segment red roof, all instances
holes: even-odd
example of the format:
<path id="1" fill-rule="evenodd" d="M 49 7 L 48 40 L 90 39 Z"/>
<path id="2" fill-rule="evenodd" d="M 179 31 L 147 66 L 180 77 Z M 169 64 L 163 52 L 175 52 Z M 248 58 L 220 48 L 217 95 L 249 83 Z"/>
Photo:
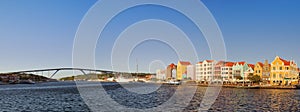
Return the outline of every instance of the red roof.
<path id="1" fill-rule="evenodd" d="M 224 61 L 220 61 L 215 65 L 223 65 L 227 62 Z"/>
<path id="2" fill-rule="evenodd" d="M 290 61 L 285 60 L 281 58 L 280 59 L 284 64 L 285 65 L 290 65 Z"/>
<path id="3" fill-rule="evenodd" d="M 178 62 L 182 65 L 191 65 L 191 63 L 189 62 L 180 61 Z"/>
<path id="4" fill-rule="evenodd" d="M 253 70 L 255 66 L 254 64 L 253 64 L 248 64 L 248 66 L 252 68 Z"/>
<path id="5" fill-rule="evenodd" d="M 258 63 L 262 68 L 264 65 L 262 62 L 258 62 Z"/>
<path id="6" fill-rule="evenodd" d="M 242 61 L 244 62 L 237 62 L 237 64 L 243 65 L 247 62 Z"/>
<path id="7" fill-rule="evenodd" d="M 213 60 L 205 60 L 210 63 L 215 61 Z"/>
<path id="8" fill-rule="evenodd" d="M 227 67 L 231 67 L 234 66 L 235 63 L 233 62 L 226 62 L 225 66 Z"/>
<path id="9" fill-rule="evenodd" d="M 198 64 L 202 64 L 204 62 L 198 62 Z"/>
<path id="10" fill-rule="evenodd" d="M 169 66 L 172 68 L 175 68 L 177 66 L 173 63 L 172 62 Z"/>

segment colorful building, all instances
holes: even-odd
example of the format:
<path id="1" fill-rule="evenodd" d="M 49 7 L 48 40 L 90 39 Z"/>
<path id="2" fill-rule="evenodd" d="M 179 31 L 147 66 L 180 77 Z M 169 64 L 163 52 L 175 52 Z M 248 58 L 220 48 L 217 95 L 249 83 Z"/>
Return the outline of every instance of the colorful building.
<path id="1" fill-rule="evenodd" d="M 238 78 L 239 77 L 245 78 L 245 74 L 244 76 L 245 70 L 246 72 L 249 68 L 247 63 L 245 62 L 237 62 L 237 64 L 236 62 L 232 68 L 233 70 L 233 74 L 234 78 Z"/>
<path id="2" fill-rule="evenodd" d="M 264 64 L 260 62 L 258 62 L 255 64 L 254 71 L 254 75 L 256 75 L 262 77 L 263 69 Z"/>
<path id="3" fill-rule="evenodd" d="M 271 64 L 271 68 L 270 83 L 273 85 L 293 85 L 298 84 L 299 73 L 297 69 L 298 68 L 296 63 L 293 61 L 288 61 L 283 59 L 278 56 L 276 56 L 276 57 L 272 63 Z"/>
<path id="4" fill-rule="evenodd" d="M 162 69 L 156 71 L 156 79 L 162 80 L 166 80 L 167 79 L 166 74 L 166 70 L 160 70 Z"/>
<path id="5" fill-rule="evenodd" d="M 181 80 L 187 78 L 187 66 L 192 64 L 189 62 L 179 61 L 177 65 L 177 72 L 176 70 L 177 73 L 176 78 L 177 80 Z"/>
<path id="6" fill-rule="evenodd" d="M 196 76 L 195 69 L 196 69 L 195 65 L 188 65 L 187 68 L 187 78 L 192 80 L 196 80 Z"/>
<path id="7" fill-rule="evenodd" d="M 270 68 L 271 66 L 268 62 L 268 60 L 264 60 L 266 61 L 263 63 L 260 62 L 256 63 L 254 70 L 254 75 L 260 76 L 260 77 L 262 81 L 263 82 L 269 84 L 270 82 Z"/>
<path id="8" fill-rule="evenodd" d="M 215 64 L 214 75 L 215 79 L 222 80 L 222 72 L 221 68 L 224 67 L 226 62 L 224 61 L 220 61 Z"/>
<path id="9" fill-rule="evenodd" d="M 168 65 L 166 73 L 166 78 L 169 79 L 176 78 L 177 73 L 176 72 L 177 68 L 177 64 L 176 66 L 174 63 L 170 63 L 172 64 Z"/>
<path id="10" fill-rule="evenodd" d="M 249 76 L 254 74 L 254 71 L 255 65 L 251 64 L 248 64 L 248 69 L 244 72 L 245 80 L 248 80 L 249 82 Z"/>
<path id="11" fill-rule="evenodd" d="M 214 72 L 216 61 L 212 60 L 205 60 L 202 62 L 200 62 L 196 64 L 196 79 L 199 81 L 205 81 L 210 82 L 214 80 L 215 80 L 214 77 Z"/>
<path id="12" fill-rule="evenodd" d="M 235 63 L 233 62 L 226 62 L 224 66 L 222 67 L 221 68 L 221 73 L 222 75 L 221 76 L 223 80 L 223 81 L 232 82 L 233 82 L 234 78 L 233 74 L 233 70 L 232 67 L 233 67 Z"/>

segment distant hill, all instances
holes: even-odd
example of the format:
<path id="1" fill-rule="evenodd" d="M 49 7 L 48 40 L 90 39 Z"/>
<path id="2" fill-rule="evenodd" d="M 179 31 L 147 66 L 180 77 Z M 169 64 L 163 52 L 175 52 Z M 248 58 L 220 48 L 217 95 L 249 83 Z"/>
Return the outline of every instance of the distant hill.
<path id="1" fill-rule="evenodd" d="M 113 78 L 111 77 L 118 78 L 116 77 L 132 78 L 145 78 L 149 77 L 155 74 L 145 73 L 121 73 L 117 74 L 94 74 L 80 75 L 68 77 L 64 77 L 59 79 L 59 80 L 64 81 L 82 80 L 106 80 L 108 78 Z"/>
<path id="2" fill-rule="evenodd" d="M 50 81 L 54 81 L 54 79 L 51 79 L 43 76 L 32 74 L 0 74 L 0 81 L 5 82 L 13 81 L 24 80 L 31 80 L 35 82 L 43 82 Z"/>

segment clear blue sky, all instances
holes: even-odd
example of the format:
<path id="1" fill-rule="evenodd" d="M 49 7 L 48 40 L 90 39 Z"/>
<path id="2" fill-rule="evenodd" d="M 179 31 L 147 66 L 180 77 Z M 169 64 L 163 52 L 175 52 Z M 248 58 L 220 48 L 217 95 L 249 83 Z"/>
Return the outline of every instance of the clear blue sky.
<path id="1" fill-rule="evenodd" d="M 0 0 L 0 12 L 1 16 L 0 27 L 0 72 L 41 68 L 72 67 L 72 54 L 73 40 L 77 29 L 83 17 L 96 0 Z M 253 63 L 267 59 L 272 60 L 277 55 L 287 59 L 293 59 L 300 63 L 300 27 L 300 0 L 249 0 L 245 1 L 237 0 L 202 0 L 211 12 L 215 18 L 223 34 L 229 60 L 238 61 L 244 60 Z M 106 32 L 106 38 L 100 38 L 96 51 L 96 64 L 99 69 L 111 69 L 105 65 L 111 61 L 105 59 L 111 54 L 100 54 L 107 49 L 105 46 L 114 42 L 116 34 L 115 33 L 120 31 L 125 27 L 139 20 L 147 18 L 157 18 L 170 21 L 179 26 L 186 27 L 185 30 L 193 41 L 199 54 L 200 60 L 209 59 L 210 55 L 205 39 L 194 32 L 196 30 L 192 24 L 179 14 L 163 7 L 136 7 L 125 11 L 112 21 L 110 25 L 107 29 L 112 29 L 116 31 L 112 32 Z M 143 58 L 138 61 L 140 65 L 140 71 L 144 71 L 148 72 L 148 64 L 155 59 L 164 60 L 166 64 L 173 62 L 177 62 L 177 57 L 169 57 L 175 54 L 170 47 L 162 43 L 154 41 L 150 41 L 140 45 L 134 50 L 130 59 L 131 66 L 134 70 L 135 58 Z M 150 14 L 155 11 L 160 11 L 160 15 Z M 175 16 L 169 17 L 164 15 L 171 13 Z M 136 18 L 133 18 L 135 13 L 140 15 Z M 122 24 L 116 23 L 122 20 Z"/>

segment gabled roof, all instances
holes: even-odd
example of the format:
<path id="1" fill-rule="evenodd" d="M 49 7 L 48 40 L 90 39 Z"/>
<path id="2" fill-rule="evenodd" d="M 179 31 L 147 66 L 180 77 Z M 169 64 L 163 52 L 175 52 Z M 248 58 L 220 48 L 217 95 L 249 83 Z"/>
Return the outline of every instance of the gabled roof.
<path id="1" fill-rule="evenodd" d="M 172 62 L 169 66 L 169 67 L 174 68 L 177 66 L 173 63 Z"/>
<path id="2" fill-rule="evenodd" d="M 182 65 L 191 65 L 191 63 L 190 62 L 180 61 L 178 62 Z"/>
<path id="3" fill-rule="evenodd" d="M 262 67 L 265 65 L 261 62 L 258 62 L 258 64 L 261 68 Z"/>
<path id="4" fill-rule="evenodd" d="M 248 66 L 252 68 L 253 70 L 255 66 L 254 64 L 253 64 L 248 64 Z"/>
<path id="5" fill-rule="evenodd" d="M 227 63 L 224 61 L 220 61 L 215 65 L 223 65 Z"/>
<path id="6" fill-rule="evenodd" d="M 292 63 L 289 61 L 285 60 L 281 58 L 279 58 L 284 64 L 285 65 L 290 65 Z"/>
<path id="7" fill-rule="evenodd" d="M 225 66 L 227 67 L 231 67 L 234 66 L 235 63 L 233 62 L 226 62 Z"/>
<path id="8" fill-rule="evenodd" d="M 247 62 L 244 61 L 242 62 L 236 62 L 236 64 L 243 65 Z"/>
<path id="9" fill-rule="evenodd" d="M 210 63 L 215 61 L 213 60 L 204 60 L 208 62 Z"/>

